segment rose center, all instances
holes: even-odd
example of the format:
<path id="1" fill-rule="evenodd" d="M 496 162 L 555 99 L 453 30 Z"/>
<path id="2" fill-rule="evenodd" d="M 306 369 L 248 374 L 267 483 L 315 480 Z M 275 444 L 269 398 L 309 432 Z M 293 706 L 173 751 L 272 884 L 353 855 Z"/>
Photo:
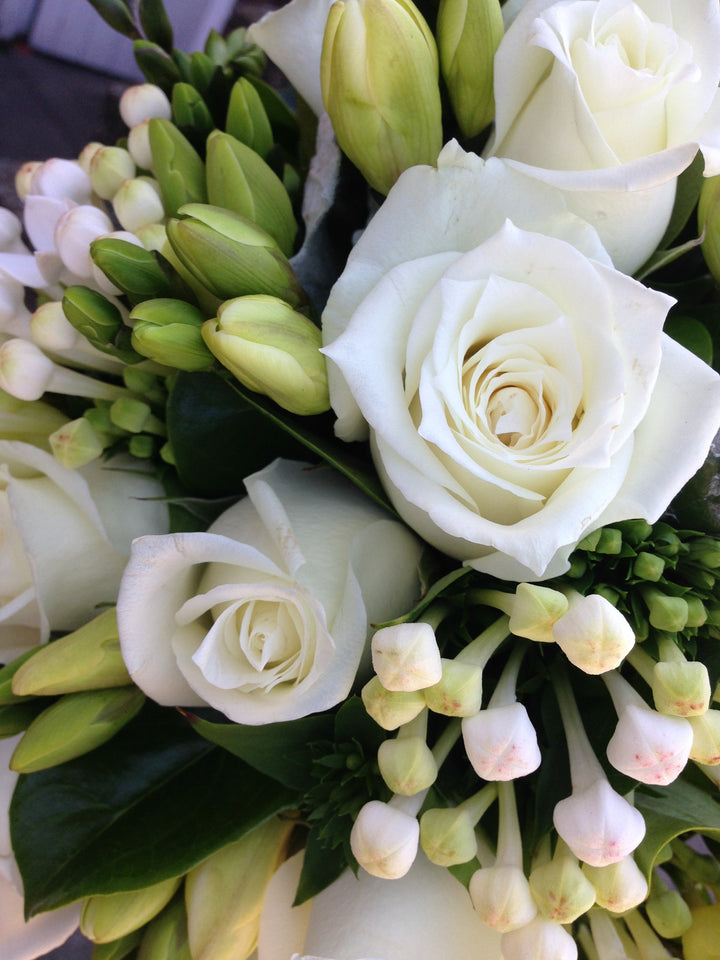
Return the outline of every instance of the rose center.
<path id="1" fill-rule="evenodd" d="M 493 393 L 487 408 L 487 419 L 494 434 L 505 446 L 514 447 L 521 440 L 530 434 L 537 421 L 539 412 L 537 403 L 523 388 L 516 386 L 505 386 Z"/>
<path id="2" fill-rule="evenodd" d="M 235 640 L 250 666 L 259 672 L 283 664 L 293 673 L 292 665 L 297 665 L 297 658 L 302 646 L 296 625 L 289 614 L 286 604 L 263 601 L 256 601 L 242 605 L 237 611 L 235 621 L 236 632 L 230 631 L 228 638 L 233 643 L 233 632 L 235 632 Z"/>

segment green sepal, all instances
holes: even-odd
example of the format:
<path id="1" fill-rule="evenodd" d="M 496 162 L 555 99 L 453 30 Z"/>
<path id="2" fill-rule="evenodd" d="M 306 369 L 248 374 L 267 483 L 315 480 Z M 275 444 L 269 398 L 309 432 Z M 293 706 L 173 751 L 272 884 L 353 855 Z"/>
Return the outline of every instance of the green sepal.
<path id="1" fill-rule="evenodd" d="M 147 81 L 155 84 L 163 89 L 166 94 L 170 94 L 174 83 L 178 82 L 182 79 L 178 67 L 159 45 L 147 40 L 135 40 L 133 47 L 135 59 L 139 67 Z"/>
<path id="2" fill-rule="evenodd" d="M 141 36 L 137 28 L 128 0 L 87 0 L 107 24 L 122 35 L 134 40 Z"/>
<path id="3" fill-rule="evenodd" d="M 172 25 L 163 4 L 162 0 L 139 0 L 138 7 L 138 16 L 143 30 L 148 40 L 155 43 L 168 53 L 172 53 L 174 40 Z"/>

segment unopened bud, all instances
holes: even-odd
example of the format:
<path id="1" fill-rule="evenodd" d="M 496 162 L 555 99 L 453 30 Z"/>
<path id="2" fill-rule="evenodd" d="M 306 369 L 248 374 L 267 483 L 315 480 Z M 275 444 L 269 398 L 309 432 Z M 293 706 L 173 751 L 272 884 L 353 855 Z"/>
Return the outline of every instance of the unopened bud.
<path id="1" fill-rule="evenodd" d="M 558 591 L 536 584 L 521 583 L 517 586 L 510 616 L 509 627 L 512 634 L 538 642 L 554 642 L 552 630 L 557 621 L 567 612 L 569 605 L 567 597 Z"/>
<path id="2" fill-rule="evenodd" d="M 530 889 L 541 913 L 548 919 L 556 923 L 565 924 L 572 922 L 592 907 L 596 900 L 595 890 L 591 883 L 582 872 L 575 857 L 567 853 L 555 857 L 549 862 L 532 870 L 529 879 Z"/>
<path id="3" fill-rule="evenodd" d="M 425 740 L 420 735 L 386 740 L 379 746 L 377 758 L 381 776 L 393 793 L 405 796 L 413 796 L 432 785 L 437 778 L 438 770 L 434 757 Z"/>
<path id="4" fill-rule="evenodd" d="M 603 866 L 593 866 L 587 863 L 583 864 L 582 871 L 594 887 L 597 905 L 615 914 L 621 914 L 644 902 L 648 893 L 648 885 L 644 875 L 632 856 L 628 855 L 617 862 Z"/>
<path id="5" fill-rule="evenodd" d="M 361 697 L 367 713 L 385 730 L 394 730 L 414 719 L 425 708 L 426 704 L 422 691 L 388 691 L 382 685 L 378 677 L 374 677 L 362 688 Z"/>
<path id="6" fill-rule="evenodd" d="M 32 444 L 46 450 L 49 449 L 48 436 L 66 422 L 65 416 L 53 407 L 39 400 L 23 401 L 0 389 L 0 433 L 3 439 L 19 441 Z"/>
<path id="7" fill-rule="evenodd" d="M 144 176 L 125 180 L 114 195 L 112 200 L 113 210 L 123 229 L 133 233 L 143 228 L 164 220 L 165 212 L 157 181 L 150 177 Z"/>
<path id="8" fill-rule="evenodd" d="M 105 742 L 117 733 L 140 709 L 145 699 L 144 694 L 136 687 L 96 690 L 65 695 L 45 710 L 33 721 L 15 750 L 9 767 L 21 773 L 28 773 L 54 766 L 84 754 Z"/>
<path id="9" fill-rule="evenodd" d="M 326 362 L 320 351 L 321 335 L 319 328 L 288 304 L 275 297 L 257 295 L 240 297 L 225 302 L 219 309 L 217 319 L 206 321 L 202 328 L 203 339 L 211 352 L 239 381 L 252 390 L 268 396 L 284 409 L 299 415 L 320 414 L 329 408 L 329 399 Z"/>
<path id="10" fill-rule="evenodd" d="M 248 146 L 264 159 L 273 145 L 273 133 L 267 114 L 257 91 L 245 77 L 241 77 L 235 83 L 232 89 L 229 101 L 225 129 L 231 135 Z"/>
<path id="11" fill-rule="evenodd" d="M 595 593 L 584 597 L 577 597 L 572 600 L 568 612 L 559 619 L 552 630 L 554 638 L 572 664 L 586 673 L 596 675 L 616 668 L 635 644 L 635 636 L 631 626 L 622 614 L 610 602 Z"/>
<path id="12" fill-rule="evenodd" d="M 706 263 L 716 282 L 720 282 L 720 176 L 703 178 L 697 210 L 698 231 L 703 237 L 701 248 Z"/>
<path id="13" fill-rule="evenodd" d="M 184 135 L 170 121 L 160 118 L 152 118 L 149 122 L 149 135 L 153 164 L 153 171 L 158 181 L 164 208 L 169 216 L 174 216 L 185 203 L 204 203 L 207 198 L 205 180 L 205 167 L 203 161 Z"/>
<path id="14" fill-rule="evenodd" d="M 646 552 L 640 552 L 635 559 L 633 563 L 633 575 L 637 578 L 653 582 L 660 581 L 665 569 L 665 560 L 660 556 Z"/>
<path id="15" fill-rule="evenodd" d="M 666 785 L 674 781 L 683 770 L 688 760 L 693 741 L 693 731 L 688 721 L 681 717 L 667 716 L 651 709 L 627 703 L 619 712 L 616 729 L 607 747 L 607 757 L 613 767 L 629 777 L 647 784 Z"/>
<path id="16" fill-rule="evenodd" d="M 171 114 L 171 107 L 169 99 L 161 88 L 153 84 L 146 83 L 131 86 L 124 91 L 119 102 L 119 112 L 125 124 L 131 128 L 144 121 L 154 117 L 170 120 Z"/>
<path id="17" fill-rule="evenodd" d="M 169 296 L 170 282 L 160 266 L 155 255 L 143 247 L 140 243 L 116 237 L 104 237 L 93 241 L 90 250 L 93 261 L 116 287 L 136 301 Z"/>
<path id="18" fill-rule="evenodd" d="M 690 716 L 687 721 L 692 725 L 693 735 L 693 740 L 690 752 L 690 758 L 701 764 L 712 766 L 720 764 L 720 710 L 711 709 L 700 716 Z"/>
<path id="19" fill-rule="evenodd" d="M 652 676 L 652 689 L 655 706 L 660 713 L 682 717 L 700 716 L 708 710 L 711 697 L 711 689 L 709 676 L 706 665 L 698 661 L 662 661 L 655 664 Z"/>
<path id="20" fill-rule="evenodd" d="M 440 681 L 442 674 L 441 658 L 433 628 L 429 623 L 418 622 L 400 624 L 380 629 L 374 634 L 371 644 L 373 668 L 386 690 L 420 690 Z"/>
<path id="21" fill-rule="evenodd" d="M 33 167 L 28 193 L 61 200 L 69 199 L 78 204 L 88 204 L 91 197 L 91 185 L 89 177 L 77 162 L 58 158 L 51 158 Z"/>
<path id="22" fill-rule="evenodd" d="M 41 161 L 28 161 L 21 165 L 15 176 L 14 182 L 15 190 L 19 199 L 23 202 L 28 195 L 32 193 L 32 178 L 34 173 L 41 165 Z M 89 187 L 89 178 L 86 183 Z"/>
<path id="23" fill-rule="evenodd" d="M 183 899 L 178 897 L 151 921 L 143 932 L 137 955 L 137 960 L 192 960 L 188 939 L 187 915 Z"/>
<path id="24" fill-rule="evenodd" d="M 130 319 L 134 324 L 131 341 L 137 352 L 159 363 L 179 369 L 189 371 L 209 369 L 215 359 L 205 344 L 201 331 L 204 318 L 202 313 L 186 301 L 161 298 L 144 301 L 131 312 Z"/>
<path id="25" fill-rule="evenodd" d="M 576 791 L 555 806 L 553 817 L 555 828 L 567 845 L 579 859 L 594 866 L 603 866 L 622 859 L 635 850 L 645 836 L 645 822 L 639 811 L 613 789 L 604 777 L 597 780 L 589 787 Z"/>
<path id="26" fill-rule="evenodd" d="M 359 864 L 371 875 L 385 879 L 398 879 L 408 872 L 416 857 L 419 840 L 419 826 L 417 818 L 380 801 L 370 801 L 361 808 L 350 834 L 351 849 Z"/>
<path id="27" fill-rule="evenodd" d="M 520 867 L 505 865 L 479 869 L 471 876 L 469 891 L 474 906 L 482 921 L 493 929 L 503 933 L 521 928 L 532 921 L 537 913 L 537 907 L 533 898 L 528 881 Z"/>
<path id="28" fill-rule="evenodd" d="M 97 943 L 107 943 L 117 939 L 143 926 L 160 912 L 170 900 L 178 888 L 182 877 L 169 879 L 143 889 L 106 895 L 95 895 L 85 901 L 80 921 L 80 929 L 83 935 Z"/>
<path id="29" fill-rule="evenodd" d="M 34 343 L 18 338 L 13 338 L 0 344 L 0 388 L 17 399 L 27 401 L 39 400 L 49 387 L 55 370 L 55 365 Z"/>
<path id="30" fill-rule="evenodd" d="M 462 735 L 466 753 L 475 772 L 483 779 L 490 781 L 508 781 L 527 775 L 539 767 L 541 759 L 536 732 L 523 704 L 517 702 L 496 707 L 492 706 L 462 720 Z"/>
<path id="31" fill-rule="evenodd" d="M 48 438 L 54 458 L 66 469 L 77 469 L 97 459 L 102 455 L 104 448 L 102 440 L 95 432 L 84 416 L 63 425 Z"/>
<path id="32" fill-rule="evenodd" d="M 78 157 L 77 163 L 86 174 L 90 176 L 92 158 L 98 150 L 103 148 L 105 146 L 101 142 L 91 141 L 84 146 Z"/>
<path id="33" fill-rule="evenodd" d="M 94 192 L 103 199 L 111 200 L 114 196 L 124 181 L 135 176 L 136 170 L 135 162 L 129 152 L 125 148 L 110 146 L 104 146 L 94 153 L 90 166 L 90 176 Z"/>
<path id="34" fill-rule="evenodd" d="M 146 402 L 126 396 L 115 401 L 110 408 L 110 417 L 113 424 L 123 430 L 133 433 L 141 433 L 146 427 L 152 415 L 151 407 Z"/>
<path id="35" fill-rule="evenodd" d="M 117 305 L 102 294 L 85 286 L 69 286 L 65 291 L 62 303 L 65 316 L 71 324 L 89 343 L 100 351 L 109 353 L 130 362 L 138 357 L 124 345 L 123 339 L 127 333 L 128 340 L 130 331 L 125 325 L 123 315 Z"/>
<path id="36" fill-rule="evenodd" d="M 127 148 L 137 167 L 141 170 L 153 172 L 153 163 L 149 132 L 149 120 L 145 120 L 131 128 L 128 133 L 127 142 Z"/>
<path id="37" fill-rule="evenodd" d="M 54 236 L 56 250 L 67 269 L 80 278 L 88 280 L 92 278 L 92 261 L 90 255 L 90 245 L 93 240 L 113 230 L 113 224 L 109 217 L 95 206 L 75 206 L 61 216 L 56 226 Z"/>
<path id="38" fill-rule="evenodd" d="M 35 310 L 30 319 L 30 329 L 33 342 L 43 350 L 54 351 L 71 350 L 77 343 L 79 338 L 78 331 L 70 324 L 65 315 L 61 301 L 46 301 Z"/>
<path id="39" fill-rule="evenodd" d="M 679 938 L 689 929 L 692 923 L 692 917 L 689 907 L 677 890 L 665 889 L 659 894 L 653 893 L 646 902 L 645 908 L 649 921 L 658 935 L 664 938 Z"/>
<path id="40" fill-rule="evenodd" d="M 674 633 L 682 630 L 686 626 L 689 612 L 687 602 L 681 597 L 669 596 L 654 588 L 648 588 L 643 594 L 648 610 L 649 623 L 657 629 Z"/>
<path id="41" fill-rule="evenodd" d="M 200 135 L 207 136 L 215 126 L 211 113 L 201 94 L 195 87 L 188 83 L 181 82 L 174 84 L 172 92 L 172 110 L 174 123 L 181 128 L 192 128 Z"/>
<path id="42" fill-rule="evenodd" d="M 435 808 L 425 811 L 420 818 L 420 844 L 428 859 L 437 865 L 446 867 L 470 861 L 475 857 L 477 849 L 474 821 L 466 809 L 461 808 Z"/>
<path id="43" fill-rule="evenodd" d="M 574 938 L 559 924 L 538 916 L 526 926 L 504 934 L 501 941 L 501 948 L 503 960 L 563 960 L 577 960 L 578 953 Z"/>
<path id="44" fill-rule="evenodd" d="M 423 690 L 425 701 L 431 711 L 447 716 L 460 717 L 473 717 L 480 711 L 482 699 L 482 668 L 473 664 L 455 660 L 441 659 L 442 677 L 437 683 Z"/>

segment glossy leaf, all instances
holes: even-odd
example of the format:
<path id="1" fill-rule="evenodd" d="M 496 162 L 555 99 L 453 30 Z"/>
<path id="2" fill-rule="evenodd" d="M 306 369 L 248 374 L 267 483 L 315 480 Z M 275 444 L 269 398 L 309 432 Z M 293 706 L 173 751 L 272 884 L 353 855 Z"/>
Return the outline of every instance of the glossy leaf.
<path id="1" fill-rule="evenodd" d="M 293 906 L 297 906 L 314 897 L 340 877 L 348 867 L 345 852 L 342 846 L 331 848 L 325 843 L 319 839 L 320 827 L 313 826 L 308 835 L 301 874 L 299 881 Z"/>
<path id="2" fill-rule="evenodd" d="M 109 26 L 123 35 L 132 39 L 140 38 L 140 34 L 135 23 L 129 3 L 125 0 L 87 0 Z"/>
<path id="3" fill-rule="evenodd" d="M 148 40 L 157 44 L 170 54 L 173 49 L 173 33 L 172 26 L 164 7 L 162 0 L 139 0 L 138 13 L 141 25 Z"/>

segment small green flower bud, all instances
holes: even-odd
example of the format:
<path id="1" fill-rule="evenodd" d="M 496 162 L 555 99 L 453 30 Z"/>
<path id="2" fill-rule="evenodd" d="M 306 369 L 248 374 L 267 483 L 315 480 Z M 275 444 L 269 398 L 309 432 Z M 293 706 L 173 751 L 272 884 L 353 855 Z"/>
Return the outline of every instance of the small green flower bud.
<path id="1" fill-rule="evenodd" d="M 385 740 L 379 747 L 377 758 L 381 776 L 393 793 L 405 796 L 413 796 L 432 785 L 437 778 L 438 770 L 433 754 L 422 737 L 414 736 Z"/>
<path id="2" fill-rule="evenodd" d="M 118 939 L 143 926 L 160 912 L 173 896 L 181 883 L 182 877 L 165 880 L 143 889 L 106 895 L 95 895 L 85 900 L 80 921 L 80 929 L 84 936 L 98 943 L 105 943 Z"/>
<path id="3" fill-rule="evenodd" d="M 92 346 L 101 351 L 109 354 L 129 363 L 137 362 L 140 357 L 126 346 L 125 337 L 130 332 L 125 326 L 123 315 L 118 307 L 100 293 L 87 287 L 77 285 L 69 287 L 64 292 L 62 303 L 65 316 L 75 329 L 85 337 Z"/>
<path id="4" fill-rule="evenodd" d="M 360 170 L 373 189 L 385 194 L 404 170 L 416 164 L 434 164 L 442 145 L 441 109 L 436 45 L 428 25 L 410 0 L 337 0 L 330 9 L 324 35 L 321 64 L 322 96 L 340 147 Z"/>
<path id="5" fill-rule="evenodd" d="M 134 687 L 104 690 L 97 690 L 68 694 L 43 711 L 32 723 L 15 749 L 9 767 L 20 773 L 28 773 L 54 766 L 85 754 L 114 736 L 140 709 L 145 699 L 141 691 Z"/>
<path id="6" fill-rule="evenodd" d="M 699 661 L 674 661 L 661 661 L 655 664 L 652 675 L 652 689 L 655 708 L 663 714 L 686 717 L 703 715 L 709 709 L 711 690 L 707 667 Z"/>
<path id="7" fill-rule="evenodd" d="M 570 852 L 555 857 L 549 862 L 532 870 L 529 879 L 530 889 L 541 913 L 549 920 L 562 924 L 571 923 L 592 907 L 596 898 L 595 889 L 583 873 L 576 858 Z"/>
<path id="8" fill-rule="evenodd" d="M 229 101 L 225 127 L 226 132 L 252 149 L 264 159 L 273 145 L 274 139 L 270 122 L 257 90 L 245 77 L 241 77 L 235 83 L 232 89 Z"/>
<path id="9" fill-rule="evenodd" d="M 595 552 L 608 555 L 616 555 L 620 553 L 622 548 L 622 536 L 621 531 L 615 528 L 605 527 L 600 529 L 600 536 L 597 544 L 595 548 Z"/>
<path id="10" fill-rule="evenodd" d="M 156 447 L 156 443 L 153 437 L 146 435 L 133 435 L 128 442 L 128 451 L 130 455 L 139 459 L 149 459 L 153 456 Z"/>
<path id="11" fill-rule="evenodd" d="M 663 574 L 665 567 L 665 560 L 658 555 L 646 552 L 639 552 L 633 563 L 633 575 L 640 579 L 655 582 L 659 581 Z"/>
<path id="12" fill-rule="evenodd" d="M 206 136 L 214 129 L 215 124 L 208 108 L 200 93 L 191 85 L 185 82 L 174 84 L 172 92 L 172 118 L 175 124 L 181 127 L 195 128 Z"/>
<path id="13" fill-rule="evenodd" d="M 509 627 L 512 634 L 538 642 L 554 642 L 552 630 L 557 620 L 567 612 L 569 604 L 566 596 L 558 591 L 537 584 L 521 583 L 517 588 L 510 616 Z"/>
<path id="14" fill-rule="evenodd" d="M 214 363 L 214 357 L 205 344 L 201 331 L 204 316 L 198 309 L 185 301 L 163 298 L 143 302 L 130 313 L 130 320 L 134 323 L 131 342 L 137 352 L 159 363 L 189 372 L 208 369 Z"/>
<path id="15" fill-rule="evenodd" d="M 143 176 L 125 180 L 114 195 L 112 202 L 114 212 L 123 229 L 133 233 L 140 229 L 162 221 L 165 217 L 165 210 L 157 181 L 151 177 Z"/>
<path id="16" fill-rule="evenodd" d="M 184 135 L 170 121 L 160 118 L 152 118 L 149 122 L 149 136 L 153 162 L 153 170 L 159 184 L 163 205 L 169 216 L 174 216 L 183 204 L 198 202 L 203 204 L 207 199 L 205 183 L 205 169 L 203 161 Z"/>
<path id="17" fill-rule="evenodd" d="M 118 238 L 101 238 L 91 244 L 91 254 L 93 261 L 116 286 L 135 301 L 169 296 L 170 282 L 153 253 L 136 244 Z"/>
<path id="18" fill-rule="evenodd" d="M 659 589 L 646 589 L 643 594 L 648 609 L 649 621 L 654 628 L 673 633 L 683 630 L 686 626 L 689 612 L 687 603 L 683 598 L 665 595 Z"/>
<path id="19" fill-rule="evenodd" d="M 642 519 L 637 519 L 620 522 L 617 526 L 621 531 L 623 539 L 635 546 L 636 546 L 647 540 L 652 535 L 652 526 L 646 521 Z"/>
<path id="20" fill-rule="evenodd" d="M 329 409 L 329 397 L 325 357 L 320 353 L 321 331 L 308 319 L 277 298 L 263 295 L 234 298 L 221 306 L 216 320 L 209 320 L 202 326 L 202 336 L 209 350 L 242 383 L 250 389 L 268 396 L 286 410 L 299 415 L 319 414 Z"/>
<path id="21" fill-rule="evenodd" d="M 90 165 L 90 177 L 93 190 L 101 199 L 111 200 L 125 180 L 134 177 L 136 172 L 135 162 L 129 152 L 125 148 L 109 146 L 103 146 L 94 152 Z"/>
<path id="22" fill-rule="evenodd" d="M 61 465 L 68 469 L 75 469 L 85 465 L 97 459 L 102 455 L 104 447 L 102 439 L 95 432 L 87 419 L 81 417 L 64 425 L 48 437 L 52 453 Z"/>
<path id="23" fill-rule="evenodd" d="M 170 219 L 167 224 L 167 235 L 174 252 L 190 273 L 213 294 L 225 300 L 249 294 L 266 294 L 279 297 L 295 307 L 307 299 L 292 268 L 272 237 L 255 224 L 241 216 L 214 206 L 202 204 L 188 204 L 179 211 L 183 219 Z"/>
<path id="24" fill-rule="evenodd" d="M 374 677 L 362 688 L 361 697 L 367 713 L 385 730 L 394 730 L 415 718 L 426 706 L 425 699 L 422 691 L 388 691 L 382 685 L 378 677 Z"/>
<path id="25" fill-rule="evenodd" d="M 439 682 L 421 691 L 430 710 L 446 716 L 461 717 L 473 717 L 480 711 L 482 696 L 482 668 L 474 664 L 442 659 L 442 677 Z"/>
<path id="26" fill-rule="evenodd" d="M 716 570 L 720 568 L 720 541 L 711 537 L 701 537 L 689 544 L 688 557 L 692 562 L 704 568 L 711 570 Z"/>
<path id="27" fill-rule="evenodd" d="M 208 137 L 206 167 L 208 199 L 210 203 L 238 214 L 255 223 L 273 237 L 284 254 L 288 257 L 292 252 L 297 225 L 288 194 L 282 182 L 267 164 L 253 149 L 226 133 L 216 130 Z"/>
<path id="28" fill-rule="evenodd" d="M 654 930 L 663 938 L 677 938 L 686 933 L 692 923 L 692 918 L 689 907 L 677 890 L 665 889 L 660 893 L 651 895 L 645 904 L 647 916 Z"/>
<path id="29" fill-rule="evenodd" d="M 38 649 L 30 660 L 19 667 L 13 679 L 13 692 L 19 695 L 49 696 L 103 688 L 126 686 L 132 682 L 123 661 L 119 643 L 116 612 L 114 608 L 109 608 L 85 625 L 61 638 Z"/>
<path id="30" fill-rule="evenodd" d="M 151 921 L 143 933 L 136 960 L 192 960 L 188 941 L 187 916 L 183 898 L 177 898 Z"/>
<path id="31" fill-rule="evenodd" d="M 441 70 L 447 86 L 454 113 L 465 137 L 474 137 L 492 121 L 494 115 L 493 64 L 495 52 L 504 34 L 503 20 L 499 0 L 441 0 L 436 29 Z"/>
<path id="32" fill-rule="evenodd" d="M 110 419 L 118 427 L 131 433 L 140 433 L 145 429 L 152 414 L 150 406 L 143 401 L 128 397 L 119 399 L 113 403 L 110 409 Z"/>
<path id="33" fill-rule="evenodd" d="M 448 867 L 456 864 L 465 863 L 473 859 L 476 855 L 477 845 L 473 821 L 469 813 L 461 807 L 444 809 L 436 808 L 425 811 L 420 819 L 420 845 L 430 861 L 440 866 Z"/>
<path id="34" fill-rule="evenodd" d="M 688 618 L 686 626 L 690 628 L 695 628 L 703 626 L 707 622 L 708 616 L 708 612 L 703 602 L 699 597 L 687 594 L 684 598 L 688 607 Z"/>
<path id="35" fill-rule="evenodd" d="M 662 555 L 669 558 L 677 556 L 680 552 L 683 546 L 681 541 L 674 529 L 666 523 L 660 522 L 655 525 L 653 529 L 653 540 L 656 551 Z"/>

